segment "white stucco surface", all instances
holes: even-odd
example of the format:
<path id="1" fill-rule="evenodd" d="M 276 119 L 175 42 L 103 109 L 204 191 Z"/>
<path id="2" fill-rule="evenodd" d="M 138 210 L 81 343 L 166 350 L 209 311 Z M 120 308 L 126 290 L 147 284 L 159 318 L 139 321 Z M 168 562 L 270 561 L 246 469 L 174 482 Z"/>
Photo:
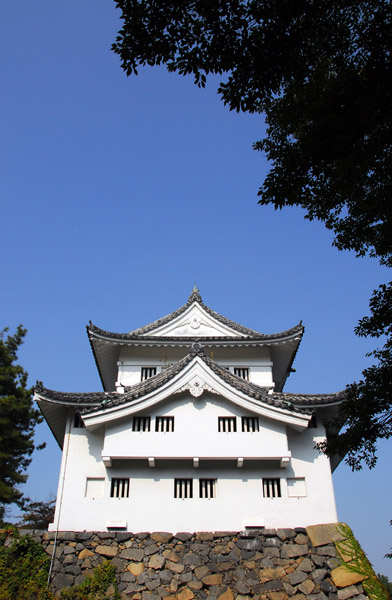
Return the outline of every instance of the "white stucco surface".
<path id="1" fill-rule="evenodd" d="M 238 407 L 226 406 L 224 401 L 209 398 L 196 409 L 189 398 L 183 398 L 177 406 L 175 400 L 158 406 L 160 415 L 175 414 L 175 433 L 132 432 L 130 420 L 118 422 L 106 430 L 102 427 L 92 432 L 71 427 L 66 440 L 63 461 L 66 471 L 63 490 L 61 476 L 55 525 L 61 530 L 107 530 L 108 523 L 116 521 L 132 531 L 161 530 L 169 531 L 226 530 L 240 530 L 247 526 L 284 527 L 305 526 L 322 522 L 332 522 L 337 520 L 329 463 L 328 459 L 313 449 L 315 441 L 321 439 L 324 430 L 309 429 L 302 433 L 287 431 L 284 425 L 263 420 L 258 433 L 245 434 L 241 432 L 217 434 L 216 419 L 218 415 L 232 415 L 241 416 Z M 193 498 L 174 498 L 174 482 L 175 478 L 193 478 Z M 112 477 L 129 479 L 129 498 L 110 498 L 110 489 Z M 281 498 L 263 498 L 263 478 L 280 478 Z M 198 498 L 200 478 L 216 479 L 216 498 L 206 499 Z M 293 478 L 305 479 L 306 496 L 294 497 L 288 495 L 287 478 L 292 485 Z M 116 447 L 123 456 L 127 447 L 131 458 L 114 459 L 111 467 L 106 468 L 101 460 L 102 454 L 113 452 Z M 288 468 L 281 469 L 277 460 L 268 460 L 267 455 L 292 454 Z M 134 458 L 140 455 L 156 456 L 155 467 L 149 467 L 147 459 Z M 243 468 L 239 468 L 233 457 L 245 457 Z M 200 457 L 199 468 L 194 468 L 192 459 L 183 456 Z M 87 497 L 95 488 L 98 497 Z M 212 456 L 216 459 L 203 460 L 203 456 Z"/>

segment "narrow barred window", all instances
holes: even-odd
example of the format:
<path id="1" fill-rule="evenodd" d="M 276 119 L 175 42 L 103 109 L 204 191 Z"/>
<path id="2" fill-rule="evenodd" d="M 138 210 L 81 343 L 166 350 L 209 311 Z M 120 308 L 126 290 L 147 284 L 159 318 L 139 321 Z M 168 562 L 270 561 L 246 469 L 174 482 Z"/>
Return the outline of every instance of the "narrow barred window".
<path id="1" fill-rule="evenodd" d="M 193 479 L 174 479 L 174 497 L 184 499 L 189 498 L 193 498 Z"/>
<path id="2" fill-rule="evenodd" d="M 85 427 L 84 423 L 79 412 L 76 412 L 74 416 L 74 428 L 85 428 Z"/>
<path id="3" fill-rule="evenodd" d="M 111 483 L 111 497 L 120 498 L 129 498 L 129 478 L 112 478 Z"/>
<path id="4" fill-rule="evenodd" d="M 258 417 L 242 417 L 242 431 L 245 432 L 258 432 L 259 430 L 259 421 Z"/>
<path id="5" fill-rule="evenodd" d="M 234 368 L 234 374 L 243 379 L 248 380 L 249 380 L 249 368 Z"/>
<path id="6" fill-rule="evenodd" d="M 167 417 L 156 417 L 155 422 L 155 428 L 156 432 L 173 432 L 174 430 L 174 416 L 171 416 Z"/>
<path id="7" fill-rule="evenodd" d="M 218 417 L 218 432 L 236 432 L 236 417 Z"/>
<path id="8" fill-rule="evenodd" d="M 205 498 L 209 499 L 217 497 L 216 496 L 216 479 L 200 479 L 199 482 L 199 497 L 201 498 Z"/>
<path id="9" fill-rule="evenodd" d="M 150 431 L 150 426 L 151 418 L 148 416 L 142 417 L 144 416 L 139 416 L 141 417 L 133 417 L 133 431 Z"/>
<path id="10" fill-rule="evenodd" d="M 142 367 L 141 370 L 141 381 L 144 381 L 154 376 L 157 372 L 157 368 L 155 367 Z"/>
<path id="11" fill-rule="evenodd" d="M 267 498 L 274 498 L 281 497 L 280 478 L 263 478 L 263 496 Z"/>

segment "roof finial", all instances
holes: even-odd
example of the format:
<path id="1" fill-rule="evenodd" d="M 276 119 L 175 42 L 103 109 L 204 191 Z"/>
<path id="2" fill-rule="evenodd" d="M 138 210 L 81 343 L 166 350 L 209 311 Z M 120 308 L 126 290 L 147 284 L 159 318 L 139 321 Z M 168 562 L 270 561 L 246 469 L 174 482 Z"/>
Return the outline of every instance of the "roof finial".
<path id="1" fill-rule="evenodd" d="M 202 300 L 200 295 L 199 290 L 197 286 L 196 280 L 190 296 L 188 302 L 199 301 L 201 302 Z"/>

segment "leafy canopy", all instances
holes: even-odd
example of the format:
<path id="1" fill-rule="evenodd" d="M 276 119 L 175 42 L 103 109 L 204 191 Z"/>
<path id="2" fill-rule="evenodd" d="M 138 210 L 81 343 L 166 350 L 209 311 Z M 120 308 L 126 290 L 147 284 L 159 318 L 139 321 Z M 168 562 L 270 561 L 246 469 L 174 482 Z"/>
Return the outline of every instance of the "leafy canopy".
<path id="1" fill-rule="evenodd" d="M 5 505 L 13 503 L 23 506 L 23 494 L 17 487 L 27 480 L 26 470 L 31 461 L 31 455 L 36 447 L 34 441 L 34 428 L 42 419 L 38 410 L 34 408 L 32 398 L 32 390 L 26 387 L 28 374 L 20 365 L 16 364 L 18 348 L 23 342 L 27 331 L 19 324 L 14 335 L 5 336 L 7 328 L 0 335 L 0 519 L 4 514 Z M 40 449 L 45 445 L 41 445 L 36 448 Z"/>
<path id="2" fill-rule="evenodd" d="M 306 218 L 321 220 L 334 234 L 334 245 L 341 250 L 353 250 L 358 256 L 371 255 L 387 267 L 392 266 L 392 55 L 392 9 L 390 0 L 193 0 L 116 0 L 123 23 L 113 46 L 127 75 L 137 74 L 139 66 L 165 64 L 169 71 L 193 76 L 196 84 L 203 88 L 210 73 L 223 76 L 217 92 L 232 111 L 264 112 L 267 126 L 266 138 L 254 144 L 255 149 L 264 151 L 272 167 L 259 190 L 260 205 L 272 204 L 276 209 L 296 205 L 304 208 Z M 370 316 L 362 319 L 356 330 L 357 335 L 378 338 L 386 336 L 386 344 L 373 353 L 378 363 L 364 371 L 359 382 L 348 386 L 346 400 L 335 426 L 347 425 L 347 430 L 322 448 L 329 453 L 347 454 L 347 459 L 352 468 L 360 468 L 363 460 L 371 467 L 375 464 L 376 439 L 380 437 L 389 438 L 392 434 L 392 339 L 392 283 L 376 289 L 370 301 Z"/>

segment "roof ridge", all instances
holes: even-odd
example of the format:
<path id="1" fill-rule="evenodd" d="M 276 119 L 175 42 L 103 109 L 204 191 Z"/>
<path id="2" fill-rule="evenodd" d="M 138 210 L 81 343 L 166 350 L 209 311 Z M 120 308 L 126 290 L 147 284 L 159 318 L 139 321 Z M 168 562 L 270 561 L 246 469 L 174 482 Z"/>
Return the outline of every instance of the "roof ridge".
<path id="1" fill-rule="evenodd" d="M 141 336 L 146 337 L 146 334 L 170 322 L 182 314 L 194 303 L 199 304 L 202 309 L 214 319 L 233 330 L 244 335 L 252 338 L 271 339 L 275 337 L 283 337 L 295 333 L 299 333 L 305 331 L 301 321 L 295 326 L 291 328 L 275 334 L 264 334 L 258 331 L 251 329 L 231 320 L 210 308 L 204 303 L 197 287 L 195 285 L 186 303 L 179 308 L 165 316 L 158 319 L 146 325 L 126 333 L 116 333 L 107 331 L 100 328 L 90 322 L 87 326 L 88 333 L 98 333 L 119 339 L 132 339 Z M 238 336 L 208 336 L 212 339 L 223 337 L 240 337 Z M 163 336 L 174 340 L 177 336 Z M 188 338 L 180 336 L 182 340 Z"/>

